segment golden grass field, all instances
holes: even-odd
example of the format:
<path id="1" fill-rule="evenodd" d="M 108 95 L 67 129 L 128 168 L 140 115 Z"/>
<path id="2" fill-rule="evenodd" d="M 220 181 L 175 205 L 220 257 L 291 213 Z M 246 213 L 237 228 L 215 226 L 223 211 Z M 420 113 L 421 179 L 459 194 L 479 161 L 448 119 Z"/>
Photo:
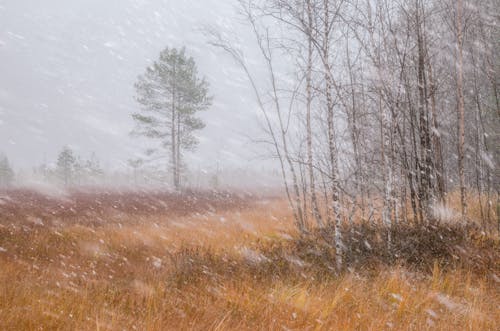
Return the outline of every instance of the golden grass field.
<path id="1" fill-rule="evenodd" d="M 478 253 L 488 250 L 489 265 L 484 270 L 471 264 L 442 265 L 439 261 L 428 261 L 427 268 L 413 268 L 408 264 L 374 264 L 367 268 L 352 267 L 338 275 L 323 257 L 309 258 L 316 253 L 298 254 L 295 233 L 289 208 L 282 199 L 248 199 L 245 203 L 193 213 L 170 213 L 166 211 L 136 214 L 112 211 L 101 213 L 102 222 L 95 224 L 79 218 L 79 214 L 51 220 L 29 216 L 18 222 L 11 220 L 0 222 L 0 330 L 500 330 L 500 269 L 497 252 L 489 252 L 500 248 L 497 235 L 476 237 Z M 304 251 L 312 248 L 304 244 Z"/>

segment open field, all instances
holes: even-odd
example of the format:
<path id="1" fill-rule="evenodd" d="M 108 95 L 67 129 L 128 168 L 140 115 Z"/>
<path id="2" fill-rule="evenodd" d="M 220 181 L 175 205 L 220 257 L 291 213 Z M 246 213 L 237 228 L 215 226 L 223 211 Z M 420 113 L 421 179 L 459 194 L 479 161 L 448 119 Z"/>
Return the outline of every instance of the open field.
<path id="1" fill-rule="evenodd" d="M 466 230 L 456 224 L 434 225 L 418 229 L 401 225 L 395 228 L 390 256 L 384 246 L 384 231 L 377 227 L 360 224 L 344 229 L 348 251 L 345 271 L 339 274 L 334 269 L 334 251 L 324 233 L 312 233 L 308 238 L 299 238 L 294 229 L 289 209 L 282 199 L 223 193 L 187 193 L 181 196 L 159 192 L 123 193 L 71 193 L 62 198 L 50 197 L 28 191 L 0 192 L 0 330 L 342 330 L 500 330 L 500 243 L 497 235 L 487 235 L 471 227 Z"/>

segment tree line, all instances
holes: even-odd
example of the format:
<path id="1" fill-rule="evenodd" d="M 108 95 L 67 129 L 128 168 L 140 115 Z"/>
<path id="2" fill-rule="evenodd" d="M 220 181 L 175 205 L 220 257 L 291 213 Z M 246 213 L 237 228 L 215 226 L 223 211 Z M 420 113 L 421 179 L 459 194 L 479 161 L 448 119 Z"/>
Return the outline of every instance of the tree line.
<path id="1" fill-rule="evenodd" d="M 380 219 L 387 228 L 387 243 L 391 242 L 391 227 L 399 222 L 428 223 L 440 218 L 439 209 L 450 207 L 451 198 L 458 194 L 461 219 L 469 222 L 467 204 L 472 201 L 479 206 L 482 225 L 485 231 L 500 230 L 500 221 L 497 214 L 499 185 L 496 167 L 498 160 L 499 94 L 499 19 L 496 1 L 459 0 L 239 0 L 241 12 L 251 28 L 267 74 L 265 83 L 259 78 L 245 59 L 243 52 L 226 36 L 215 29 L 208 30 L 213 45 L 224 50 L 240 65 L 250 82 L 263 117 L 269 145 L 273 155 L 279 162 L 287 196 L 299 231 L 305 234 L 315 227 L 334 229 L 338 268 L 342 265 L 342 223 L 352 222 L 355 214 L 365 221 Z M 292 74 L 285 77 L 279 72 L 284 60 L 292 64 Z"/>
<path id="2" fill-rule="evenodd" d="M 104 176 L 104 171 L 96 154 L 93 152 L 87 160 L 78 155 L 69 146 L 64 146 L 59 153 L 54 165 L 50 166 L 45 163 L 34 169 L 34 173 L 41 175 L 43 179 L 49 182 L 54 182 L 66 186 L 76 186 L 86 184 L 91 184 L 95 185 L 100 184 Z"/>
<path id="3" fill-rule="evenodd" d="M 99 184 L 104 175 L 104 171 L 101 167 L 100 162 L 95 153 L 92 153 L 88 159 L 85 159 L 75 153 L 71 148 L 64 146 L 59 153 L 55 162 L 52 166 L 45 163 L 33 168 L 33 175 L 37 175 L 39 178 L 49 182 L 60 184 L 64 186 L 73 186 L 85 184 Z M 7 156 L 0 154 L 0 187 L 10 187 L 16 184 L 19 174 L 16 174 L 7 157 Z"/>

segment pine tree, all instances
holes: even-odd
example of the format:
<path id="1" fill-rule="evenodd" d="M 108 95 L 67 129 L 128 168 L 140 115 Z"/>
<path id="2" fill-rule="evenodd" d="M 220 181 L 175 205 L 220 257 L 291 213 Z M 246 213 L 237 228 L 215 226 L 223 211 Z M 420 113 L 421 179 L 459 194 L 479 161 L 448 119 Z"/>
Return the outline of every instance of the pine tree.
<path id="1" fill-rule="evenodd" d="M 167 48 L 160 53 L 159 59 L 146 69 L 145 73 L 139 77 L 135 86 L 137 93 L 137 101 L 142 105 L 141 112 L 132 114 L 137 126 L 133 133 L 153 139 L 159 143 L 156 149 L 150 149 L 148 155 L 156 158 L 169 157 L 174 187 L 179 190 L 181 183 L 181 173 L 184 151 L 194 150 L 199 142 L 194 135 L 194 131 L 204 128 L 204 123 L 194 115 L 198 112 L 209 108 L 212 100 L 208 93 L 208 82 L 203 78 L 199 79 L 195 60 L 191 57 L 187 57 L 184 48 L 180 50 Z"/>
<path id="2" fill-rule="evenodd" d="M 77 160 L 73 152 L 70 148 L 65 146 L 59 154 L 57 162 L 57 173 L 59 177 L 66 186 L 72 182 L 74 176 L 75 168 Z"/>
<path id="3" fill-rule="evenodd" d="M 103 169 L 102 169 L 98 158 L 96 154 L 92 153 L 90 157 L 85 163 L 84 170 L 85 168 L 86 179 L 92 183 L 95 184 L 102 180 L 104 173 Z"/>
<path id="4" fill-rule="evenodd" d="M 142 159 L 138 158 L 134 159 L 130 159 L 126 162 L 128 163 L 129 167 L 131 167 L 133 171 L 134 185 L 137 185 L 138 183 L 138 173 L 140 168 L 143 164 L 144 162 Z"/>
<path id="5" fill-rule="evenodd" d="M 72 178 L 75 184 L 80 185 L 82 184 L 85 179 L 87 179 L 86 167 L 86 163 L 85 162 L 80 156 L 75 156 L 75 161 L 73 165 L 73 174 Z"/>
<path id="6" fill-rule="evenodd" d="M 11 167 L 8 158 L 4 155 L 0 155 L 0 187 L 6 187 L 12 184 L 12 182 L 14 179 L 14 172 Z"/>

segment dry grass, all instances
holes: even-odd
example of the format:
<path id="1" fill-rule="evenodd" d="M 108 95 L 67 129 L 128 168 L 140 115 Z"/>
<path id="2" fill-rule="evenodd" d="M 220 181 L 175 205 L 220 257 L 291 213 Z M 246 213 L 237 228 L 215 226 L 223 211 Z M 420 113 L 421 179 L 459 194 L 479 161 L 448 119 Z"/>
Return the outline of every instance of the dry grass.
<path id="1" fill-rule="evenodd" d="M 412 237 L 406 228 L 394 233 L 395 245 L 401 248 L 401 260 L 386 261 L 383 254 L 367 253 L 381 250 L 377 230 L 360 228 L 354 230 L 370 240 L 369 244 L 353 245 L 360 239 L 353 235 L 347 238 L 353 250 L 351 268 L 337 275 L 330 265 L 333 249 L 316 238 L 297 238 L 286 203 L 274 199 L 251 201 L 247 199 L 237 204 L 191 214 L 162 211 L 136 214 L 106 211 L 102 213 L 103 222 L 76 221 L 43 221 L 0 222 L 0 330 L 311 330 L 498 330 L 500 326 L 500 289 L 499 243 L 497 237 L 474 236 L 463 238 L 450 232 L 451 238 L 462 241 L 457 249 L 478 259 L 463 259 L 460 255 L 453 264 L 446 260 L 456 251 L 445 251 L 417 263 L 404 259 L 412 250 L 405 238 Z M 378 263 L 356 262 L 361 255 Z M 486 260 L 481 269 L 469 261 Z M 433 245 L 429 251 L 439 250 Z"/>

